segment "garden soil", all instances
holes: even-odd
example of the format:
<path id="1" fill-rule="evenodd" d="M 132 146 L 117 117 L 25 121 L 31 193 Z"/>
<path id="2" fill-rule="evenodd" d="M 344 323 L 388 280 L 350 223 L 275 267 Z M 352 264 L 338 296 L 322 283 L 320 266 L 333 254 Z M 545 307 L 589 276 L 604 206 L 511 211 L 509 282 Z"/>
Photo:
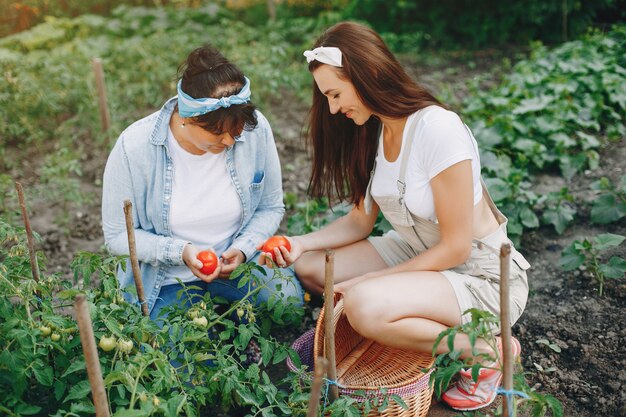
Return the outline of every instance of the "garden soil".
<path id="1" fill-rule="evenodd" d="M 589 221 L 589 206 L 595 195 L 589 184 L 604 175 L 615 181 L 626 173 L 626 138 L 602 148 L 600 169 L 581 174 L 568 181 L 556 175 L 542 175 L 537 181 L 535 192 L 543 194 L 567 186 L 574 196 L 579 218 L 578 223 L 559 235 L 550 227 L 543 227 L 525 235 L 520 248 L 532 265 L 529 275 L 530 295 L 525 312 L 513 328 L 513 334 L 520 339 L 522 347 L 522 363 L 528 384 L 539 392 L 552 394 L 563 403 L 566 416 L 626 416 L 626 319 L 626 279 L 607 281 L 603 297 L 598 296 L 598 287 L 586 270 L 564 272 L 558 267 L 559 253 L 576 239 L 591 238 L 600 233 L 626 234 L 626 220 L 606 226 L 591 225 Z M 93 149 L 85 155 L 82 180 L 85 193 L 93 194 L 93 200 L 81 209 L 66 213 L 69 226 L 64 231 L 54 223 L 63 210 L 61 206 L 34 200 L 28 201 L 33 229 L 43 237 L 40 246 L 48 258 L 48 271 L 69 274 L 68 264 L 78 250 L 103 251 L 100 213 L 100 181 L 107 155 Z M 310 160 L 301 137 L 302 127 L 308 109 L 289 100 L 286 92 L 287 99 L 279 103 L 269 103 L 264 110 L 272 122 L 283 166 L 284 190 L 298 195 L 298 201 L 304 201 L 310 169 Z M 492 73 L 503 56 L 487 51 L 477 55 L 441 56 L 431 62 L 404 61 L 414 76 L 437 94 L 446 89 L 458 98 L 468 93 L 467 81 L 480 74 Z M 314 325 L 314 318 L 320 308 L 313 303 L 308 306 L 305 319 L 300 327 L 282 331 L 279 338 L 289 343 Z M 26 187 L 36 181 L 38 169 L 37 158 L 30 158 L 20 172 L 32 173 L 33 177 L 22 179 Z M 460 414 L 435 401 L 429 416 L 446 417 Z M 496 76 L 484 80 L 485 88 L 498 81 Z M 624 244 L 613 253 L 626 257 Z M 280 230 L 285 233 L 287 218 L 294 213 L 288 212 Z M 552 347 L 537 341 L 546 339 Z M 500 399 L 489 410 L 493 411 Z M 278 368 L 273 374 L 284 371 Z"/>

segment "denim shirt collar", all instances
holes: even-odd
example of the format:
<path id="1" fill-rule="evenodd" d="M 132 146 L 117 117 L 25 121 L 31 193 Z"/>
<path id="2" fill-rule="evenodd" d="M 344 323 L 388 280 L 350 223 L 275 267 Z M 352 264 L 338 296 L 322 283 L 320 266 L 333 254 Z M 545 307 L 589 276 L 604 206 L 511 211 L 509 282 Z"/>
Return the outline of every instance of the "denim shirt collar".
<path id="1" fill-rule="evenodd" d="M 177 104 L 177 96 L 174 96 L 165 102 L 158 114 L 150 139 L 150 143 L 154 145 L 165 145 L 167 141 L 169 125 L 169 122 Z M 246 131 L 244 130 L 241 135 L 235 138 L 235 142 L 245 142 L 246 135 Z M 228 150 L 232 150 L 230 146 Z"/>

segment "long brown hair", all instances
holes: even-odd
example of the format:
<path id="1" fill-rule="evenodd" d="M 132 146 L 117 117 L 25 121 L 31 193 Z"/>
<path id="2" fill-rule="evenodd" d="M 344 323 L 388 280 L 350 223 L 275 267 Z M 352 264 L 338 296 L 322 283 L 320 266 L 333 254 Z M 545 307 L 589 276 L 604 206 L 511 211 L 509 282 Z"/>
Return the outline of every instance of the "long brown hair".
<path id="1" fill-rule="evenodd" d="M 392 118 L 406 117 L 429 105 L 442 105 L 434 96 L 418 84 L 409 76 L 378 34 L 365 26 L 351 22 L 343 22 L 333 26 L 323 33 L 313 47 L 338 47 L 342 52 L 342 67 L 333 67 L 341 79 L 351 82 L 363 104 L 376 114 Z M 308 140 L 313 152 L 313 167 L 309 185 L 309 194 L 315 197 L 327 197 L 331 200 L 339 199 L 358 205 L 365 195 L 378 144 L 378 132 L 381 124 L 377 117 L 372 117 L 361 127 L 341 114 L 331 114 L 328 101 L 313 82 L 313 100 L 308 121 Z M 315 60 L 309 63 L 309 72 L 315 71 L 322 63 Z"/>

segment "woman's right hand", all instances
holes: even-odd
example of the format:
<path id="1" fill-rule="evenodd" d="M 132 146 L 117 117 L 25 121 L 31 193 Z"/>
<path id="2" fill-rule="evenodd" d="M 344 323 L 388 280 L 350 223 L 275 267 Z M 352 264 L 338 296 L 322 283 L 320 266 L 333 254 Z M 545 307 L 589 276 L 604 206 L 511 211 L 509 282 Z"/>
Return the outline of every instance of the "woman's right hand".
<path id="1" fill-rule="evenodd" d="M 297 259 L 301 256 L 304 251 L 302 245 L 296 237 L 290 237 L 284 236 L 289 242 L 292 249 L 288 250 L 284 246 L 276 247 L 273 254 L 275 261 L 272 259 L 272 255 L 268 252 L 261 252 L 258 263 L 261 265 L 265 265 L 269 268 L 279 267 L 280 268 L 284 268 L 289 266 L 296 262 Z M 264 243 L 257 245 L 257 249 L 262 251 Z"/>
<path id="2" fill-rule="evenodd" d="M 204 274 L 199 270 L 203 267 L 203 263 L 197 258 L 199 251 L 193 244 L 188 244 L 184 246 L 182 257 L 184 262 L 189 268 L 195 276 L 206 282 L 211 282 L 218 277 L 222 269 L 222 265 L 218 256 L 218 265 L 214 272 L 208 275 Z"/>

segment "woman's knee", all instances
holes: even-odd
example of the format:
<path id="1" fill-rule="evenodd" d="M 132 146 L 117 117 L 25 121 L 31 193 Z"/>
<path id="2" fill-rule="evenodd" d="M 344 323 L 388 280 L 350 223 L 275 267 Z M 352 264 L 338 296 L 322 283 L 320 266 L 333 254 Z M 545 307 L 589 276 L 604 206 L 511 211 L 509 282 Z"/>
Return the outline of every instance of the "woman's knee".
<path id="1" fill-rule="evenodd" d="M 367 286 L 357 284 L 348 291 L 344 296 L 344 311 L 351 325 L 358 333 L 367 338 L 374 338 L 383 324 L 383 315 L 377 302 L 377 297 L 370 292 Z"/>

